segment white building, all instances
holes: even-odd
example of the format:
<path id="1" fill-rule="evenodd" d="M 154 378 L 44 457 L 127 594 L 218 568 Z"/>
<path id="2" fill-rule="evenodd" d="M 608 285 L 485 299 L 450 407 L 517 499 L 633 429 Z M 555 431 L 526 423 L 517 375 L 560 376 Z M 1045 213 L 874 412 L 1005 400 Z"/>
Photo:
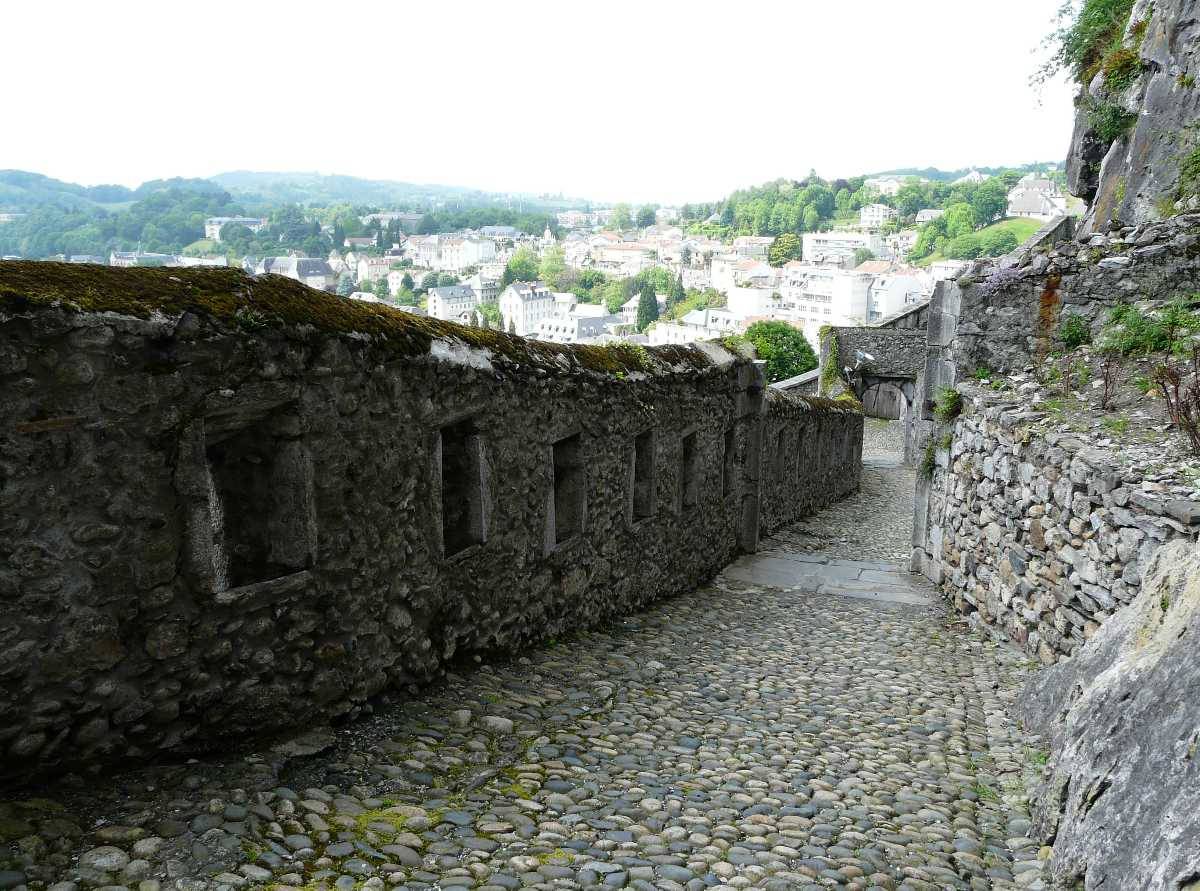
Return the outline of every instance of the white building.
<path id="1" fill-rule="evenodd" d="M 609 326 L 623 323 L 619 316 L 608 314 L 606 308 L 600 304 L 579 303 L 576 295 L 569 293 L 554 293 L 554 314 L 540 322 L 534 336 L 538 340 L 559 343 L 577 343 L 604 335 Z"/>
<path id="2" fill-rule="evenodd" d="M 971 169 L 967 174 L 954 181 L 953 184 L 979 184 L 987 180 L 988 177 L 975 169 Z"/>
<path id="3" fill-rule="evenodd" d="M 1067 206 L 1066 198 L 1054 181 L 1030 173 L 1023 177 L 1009 193 L 1007 215 L 1011 217 L 1019 217 L 1043 220 L 1048 220 L 1065 213 Z"/>
<path id="4" fill-rule="evenodd" d="M 733 241 L 733 249 L 736 254 L 745 259 L 767 259 L 769 249 L 774 239 L 766 236 L 738 236 Z"/>
<path id="5" fill-rule="evenodd" d="M 267 226 L 267 220 L 262 218 L 238 217 L 214 217 L 205 219 L 205 238 L 217 242 L 221 241 L 220 233 L 223 226 L 230 224 L 244 226 L 254 232 L 258 232 Z"/>
<path id="6" fill-rule="evenodd" d="M 359 218 L 362 223 L 369 226 L 373 223 L 377 223 L 386 228 L 392 221 L 397 221 L 402 229 L 409 232 L 415 231 L 424 218 L 424 214 L 412 212 L 389 211 L 369 214 Z"/>
<path id="7" fill-rule="evenodd" d="M 255 270 L 255 274 L 275 274 L 292 278 L 314 288 L 332 291 L 336 284 L 336 276 L 326 260 L 321 258 L 288 257 L 265 258 L 259 262 Z"/>
<path id="8" fill-rule="evenodd" d="M 386 257 L 359 255 L 356 270 L 358 283 L 363 284 L 383 278 L 387 278 L 393 264 L 399 264 L 399 257 Z"/>
<path id="9" fill-rule="evenodd" d="M 780 290 L 788 320 L 804 324 L 807 335 L 809 328 L 818 329 L 822 325 L 864 324 L 867 320 L 873 274 L 857 270 L 847 270 L 832 266 L 793 262 L 784 266 L 784 283 Z"/>
<path id="10" fill-rule="evenodd" d="M 445 321 L 468 322 L 478 303 L 474 289 L 461 285 L 432 288 L 428 291 L 427 310 L 429 317 Z"/>
<path id="11" fill-rule="evenodd" d="M 888 251 L 893 258 L 901 259 L 907 256 L 914 248 L 919 236 L 916 229 L 908 229 L 888 235 L 886 239 Z"/>
<path id="12" fill-rule="evenodd" d="M 863 207 L 860 212 L 860 226 L 865 229 L 875 229 L 880 228 L 898 216 L 898 211 L 884 204 L 874 203 Z"/>
<path id="13" fill-rule="evenodd" d="M 896 271 L 877 275 L 873 278 L 869 292 L 868 322 L 874 322 L 881 318 L 892 315 L 929 298 L 931 291 L 929 281 L 916 275 Z"/>
<path id="14" fill-rule="evenodd" d="M 930 222 L 943 216 L 945 212 L 943 209 L 933 208 L 919 210 L 916 216 L 915 221 L 918 225 Z"/>
<path id="15" fill-rule="evenodd" d="M 434 261 L 436 269 L 454 272 L 460 272 L 471 267 L 476 267 L 494 260 L 497 254 L 496 245 L 493 240 L 480 237 L 464 236 L 443 236 L 437 243 L 437 249 Z"/>
<path id="16" fill-rule="evenodd" d="M 780 305 L 779 292 L 772 288 L 744 287 L 733 287 L 727 292 L 726 311 L 740 320 L 756 317 L 775 317 Z"/>
<path id="17" fill-rule="evenodd" d="M 744 319 L 727 310 L 707 309 L 690 311 L 677 321 L 661 321 L 654 324 L 648 331 L 650 345 L 675 344 L 685 344 L 717 339 L 744 331 L 745 327 Z"/>
<path id="18" fill-rule="evenodd" d="M 895 196 L 899 191 L 902 186 L 902 181 L 896 177 L 875 177 L 864 180 L 864 186 L 869 189 L 873 190 L 879 195 L 887 197 Z"/>
<path id="19" fill-rule="evenodd" d="M 475 293 L 478 303 L 493 303 L 497 301 L 500 293 L 499 280 L 487 277 L 478 271 L 477 273 L 461 282 L 462 285 L 471 288 Z"/>
<path id="20" fill-rule="evenodd" d="M 961 260 L 945 260 L 932 263 L 928 266 L 928 270 L 932 277 L 934 282 L 956 278 L 962 272 L 967 268 L 969 262 Z"/>
<path id="21" fill-rule="evenodd" d="M 842 264 L 852 260 L 854 253 L 861 249 L 870 250 L 875 257 L 887 257 L 887 250 L 884 238 L 880 234 L 865 232 L 833 231 L 825 232 L 807 233 L 803 235 L 803 259 L 809 263 L 825 263 Z"/>
<path id="22" fill-rule="evenodd" d="M 580 229 L 589 227 L 592 223 L 594 218 L 588 213 L 576 210 L 568 210 L 556 214 L 556 219 L 560 227 L 564 229 Z"/>
<path id="23" fill-rule="evenodd" d="M 655 261 L 652 250 L 648 246 L 638 243 L 617 242 L 619 243 L 606 243 L 592 248 L 592 257 L 595 268 L 615 277 L 632 277 L 645 270 L 654 267 Z"/>
<path id="24" fill-rule="evenodd" d="M 515 282 L 507 287 L 501 294 L 498 300 L 504 331 L 514 330 L 519 335 L 525 336 L 534 334 L 542 321 L 553 315 L 555 303 L 554 294 L 541 282 Z"/>

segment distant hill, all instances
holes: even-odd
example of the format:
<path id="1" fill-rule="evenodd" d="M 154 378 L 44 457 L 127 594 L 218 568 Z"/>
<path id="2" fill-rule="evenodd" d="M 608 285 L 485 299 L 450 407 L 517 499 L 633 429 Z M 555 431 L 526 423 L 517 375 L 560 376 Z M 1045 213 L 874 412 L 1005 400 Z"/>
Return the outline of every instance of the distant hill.
<path id="1" fill-rule="evenodd" d="M 950 171 L 944 171 L 937 168 L 900 168 L 867 174 L 868 177 L 894 176 L 899 177 L 917 177 L 933 181 L 952 182 L 970 173 L 973 168 L 981 173 L 990 176 L 1013 170 L 1025 173 L 1049 169 L 1060 171 L 1065 170 L 1063 162 L 1037 162 L 1021 165 L 995 166 L 997 167 L 981 166 Z"/>
<path id="2" fill-rule="evenodd" d="M 493 193 L 469 188 L 436 184 L 420 184 L 388 180 L 372 180 L 343 175 L 329 175 L 305 172 L 261 172 L 244 170 L 217 174 L 210 179 L 246 204 L 267 206 L 289 203 L 322 206 L 339 203 L 395 208 L 399 207 L 424 208 L 442 207 L 448 209 L 494 205 L 514 208 L 556 205 L 575 206 L 565 200 L 554 201 L 530 196 Z"/>
<path id="3" fill-rule="evenodd" d="M 124 205 L 156 193 L 174 189 L 217 194 L 223 191 L 218 184 L 202 179 L 176 178 L 147 181 L 134 190 L 120 185 L 83 186 L 32 172 L 8 169 L 0 171 L 0 211 L 13 212 L 27 212 L 36 208 L 53 207 L 65 210 L 109 209 L 116 205 Z"/>
<path id="4" fill-rule="evenodd" d="M 0 171 L 0 211 L 15 212 L 24 212 L 47 205 L 68 209 L 81 209 L 134 200 L 133 191 L 121 185 L 103 185 L 88 187 L 66 182 L 32 172 L 8 169 Z"/>

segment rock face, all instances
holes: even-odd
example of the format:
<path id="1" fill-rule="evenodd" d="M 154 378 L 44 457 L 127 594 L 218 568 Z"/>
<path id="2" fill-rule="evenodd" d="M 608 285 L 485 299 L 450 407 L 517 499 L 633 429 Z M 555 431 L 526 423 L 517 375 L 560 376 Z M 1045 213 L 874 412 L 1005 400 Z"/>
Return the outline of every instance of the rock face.
<path id="1" fill-rule="evenodd" d="M 221 747 L 232 741 L 355 714 L 375 692 L 424 683 L 461 654 L 506 649 L 632 612 L 653 600 L 693 589 L 769 530 L 858 489 L 863 419 L 846 405 L 765 390 L 760 368 L 717 347 L 627 351 L 540 344 L 357 305 L 273 276 L 252 280 L 232 271 L 124 270 L 45 263 L 0 264 L 0 780 L 45 767 Z"/>
<path id="2" fill-rule="evenodd" d="M 1084 231 L 1104 231 L 1110 223 L 1133 224 L 1160 219 L 1173 213 L 1180 200 L 1184 209 L 1198 209 L 1200 198 L 1190 186 L 1181 189 L 1181 170 L 1200 145 L 1197 120 L 1200 115 L 1200 18 L 1195 0 L 1137 0 L 1125 31 L 1124 45 L 1137 59 L 1117 77 L 1099 71 L 1076 100 L 1077 118 L 1067 163 L 1069 188 L 1092 205 L 1084 222 Z M 1129 115 L 1127 132 L 1113 141 L 1096 122 L 1105 115 Z"/>
<path id="3" fill-rule="evenodd" d="M 1200 706 L 1200 659 L 1196 654 L 1200 632 L 1200 545 L 1176 541 L 1160 549 L 1152 560 L 1142 592 L 1132 604 L 1116 613 L 1074 657 L 1036 675 L 1025 692 L 1022 708 L 1027 727 L 1047 735 L 1051 750 L 1048 779 L 1035 812 L 1039 830 L 1053 841 L 1052 874 L 1065 884 L 1082 881 L 1086 888 L 1190 889 L 1200 878 Z"/>

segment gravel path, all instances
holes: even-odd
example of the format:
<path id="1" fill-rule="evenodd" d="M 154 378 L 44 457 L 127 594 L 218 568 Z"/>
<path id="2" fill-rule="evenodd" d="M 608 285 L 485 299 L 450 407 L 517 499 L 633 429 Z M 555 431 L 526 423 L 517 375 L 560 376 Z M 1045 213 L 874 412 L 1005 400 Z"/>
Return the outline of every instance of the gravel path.
<path id="1" fill-rule="evenodd" d="M 794 548 L 805 535 L 793 531 L 767 542 L 762 556 L 745 558 L 708 586 L 611 626 L 555 642 L 508 662 L 466 668 L 420 698 L 378 708 L 374 716 L 326 736 L 313 734 L 308 758 L 287 746 L 237 759 L 139 769 L 94 781 L 73 778 L 0 808 L 0 889 L 57 885 L 55 891 L 112 886 L 138 891 L 256 888 L 355 891 L 468 888 L 800 889 L 832 886 L 895 889 L 1044 887 L 1022 792 L 1034 758 L 1006 715 L 1029 663 L 951 621 L 927 589 L 876 562 L 859 563 Z M 908 603 L 868 602 L 875 583 L 879 591 Z M 870 485 L 904 479 L 885 467 Z M 847 548 L 870 537 L 847 530 Z M 833 512 L 857 517 L 857 508 L 840 504 Z"/>

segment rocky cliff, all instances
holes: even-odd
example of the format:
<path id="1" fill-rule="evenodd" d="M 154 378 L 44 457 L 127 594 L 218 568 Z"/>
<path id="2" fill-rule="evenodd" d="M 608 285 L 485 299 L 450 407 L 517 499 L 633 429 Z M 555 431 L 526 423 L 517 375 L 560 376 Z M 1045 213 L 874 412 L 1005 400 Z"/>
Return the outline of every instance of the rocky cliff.
<path id="1" fill-rule="evenodd" d="M 1136 0 L 1117 44 L 1094 53 L 1094 60 L 1076 72 L 1083 83 L 1076 101 L 1076 122 L 1068 159 L 1069 190 L 1090 202 L 1084 230 L 1104 230 L 1112 220 L 1129 225 L 1163 218 L 1183 209 L 1200 209 L 1200 90 L 1196 89 L 1200 71 L 1200 12 L 1194 0 Z"/>
<path id="2" fill-rule="evenodd" d="M 1196 638 L 1200 631 L 1200 547 L 1187 541 L 1163 545 L 1151 562 L 1145 586 L 1132 604 L 1116 613 L 1075 656 L 1036 676 L 1025 696 L 1024 717 L 1029 728 L 1047 734 L 1051 749 L 1048 776 L 1037 811 L 1038 828 L 1053 846 L 1052 873 L 1058 882 L 1076 887 L 1126 889 L 1194 888 L 1200 879 L 1200 808 L 1200 732 L 1196 718 L 1200 693 L 1200 666 L 1195 657 Z"/>

